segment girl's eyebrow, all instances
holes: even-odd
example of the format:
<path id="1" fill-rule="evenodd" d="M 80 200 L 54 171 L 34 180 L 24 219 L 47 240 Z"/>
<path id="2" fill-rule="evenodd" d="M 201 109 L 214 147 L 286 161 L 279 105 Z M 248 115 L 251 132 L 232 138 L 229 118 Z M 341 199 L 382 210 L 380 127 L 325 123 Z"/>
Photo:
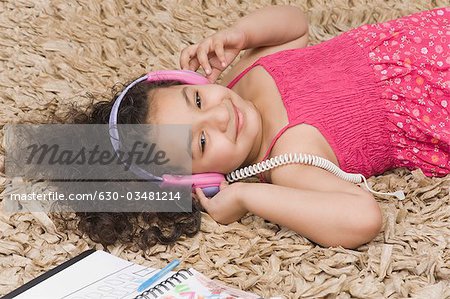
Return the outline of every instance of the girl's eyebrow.
<path id="1" fill-rule="evenodd" d="M 185 100 L 187 106 L 191 105 L 190 104 L 190 102 L 186 91 L 187 87 L 186 85 L 183 89 L 182 87 L 182 94 Z"/>

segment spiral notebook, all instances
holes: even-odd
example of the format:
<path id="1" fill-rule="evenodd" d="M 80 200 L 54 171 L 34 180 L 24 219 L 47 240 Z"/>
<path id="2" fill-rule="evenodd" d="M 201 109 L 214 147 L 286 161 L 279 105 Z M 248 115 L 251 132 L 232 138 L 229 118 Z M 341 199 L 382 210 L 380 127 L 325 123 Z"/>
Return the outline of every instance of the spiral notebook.
<path id="1" fill-rule="evenodd" d="M 155 298 L 164 299 L 227 299 L 237 298 L 248 299 L 255 299 L 260 297 L 252 293 L 242 291 L 210 279 L 192 268 L 184 269 L 166 274 L 150 288 L 141 293 L 137 292 L 138 286 L 161 269 L 151 268 L 136 264 L 102 251 L 89 250 L 36 278 L 19 288 L 1 298 L 6 299 L 12 298 L 23 299 L 151 299 Z"/>

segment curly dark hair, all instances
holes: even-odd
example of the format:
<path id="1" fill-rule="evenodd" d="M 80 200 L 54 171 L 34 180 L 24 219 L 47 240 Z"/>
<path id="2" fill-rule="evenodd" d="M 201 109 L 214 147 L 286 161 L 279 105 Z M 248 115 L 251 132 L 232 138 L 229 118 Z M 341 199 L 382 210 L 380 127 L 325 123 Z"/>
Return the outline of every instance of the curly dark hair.
<path id="1" fill-rule="evenodd" d="M 105 246 L 113 244 L 117 242 L 137 244 L 142 249 L 146 249 L 158 243 L 163 244 L 173 244 L 182 236 L 192 237 L 199 231 L 201 222 L 200 206 L 193 200 L 192 212 L 77 212 L 78 229 L 89 236 L 92 240 Z M 118 117 L 118 124 L 142 124 L 149 116 L 150 110 L 155 106 L 152 100 L 150 91 L 175 85 L 182 84 L 177 81 L 163 81 L 150 83 L 145 81 L 136 85 L 128 91 L 120 106 Z M 108 124 L 110 112 L 115 101 L 121 91 L 117 91 L 111 100 L 98 101 L 83 110 L 72 107 L 71 111 L 67 113 L 65 122 L 73 124 Z"/>

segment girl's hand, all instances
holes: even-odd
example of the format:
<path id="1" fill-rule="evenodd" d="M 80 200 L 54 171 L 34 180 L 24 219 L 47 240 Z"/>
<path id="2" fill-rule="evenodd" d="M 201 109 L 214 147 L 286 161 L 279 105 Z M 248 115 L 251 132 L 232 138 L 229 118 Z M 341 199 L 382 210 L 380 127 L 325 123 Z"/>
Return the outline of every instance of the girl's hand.
<path id="1" fill-rule="evenodd" d="M 239 187 L 241 183 L 235 183 L 230 185 L 225 181 L 220 184 L 220 190 L 213 198 L 207 198 L 201 189 L 196 187 L 194 196 L 195 200 L 198 200 L 207 213 L 216 221 L 223 224 L 228 224 L 238 220 L 244 216 L 245 216 L 248 211 L 244 207 L 242 201 L 240 200 Z"/>
<path id="2" fill-rule="evenodd" d="M 180 58 L 180 63 L 181 69 L 189 69 L 187 70 L 197 71 L 200 65 L 201 65 L 205 72 L 206 76 L 212 84 L 214 83 L 224 69 L 230 65 L 244 47 L 246 42 L 246 38 L 244 32 L 234 28 L 221 30 L 198 43 L 187 47 L 182 50 Z"/>

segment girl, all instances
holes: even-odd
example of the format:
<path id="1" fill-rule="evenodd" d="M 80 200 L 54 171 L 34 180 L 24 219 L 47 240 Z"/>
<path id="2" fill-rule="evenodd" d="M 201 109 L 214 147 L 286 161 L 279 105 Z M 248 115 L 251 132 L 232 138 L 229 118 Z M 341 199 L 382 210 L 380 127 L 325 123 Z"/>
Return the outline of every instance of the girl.
<path id="1" fill-rule="evenodd" d="M 192 173 L 213 172 L 228 173 L 236 169 L 285 153 L 308 153 L 328 159 L 345 171 L 370 177 L 396 167 L 419 168 L 428 176 L 444 176 L 450 173 L 450 109 L 448 103 L 450 96 L 450 8 L 434 9 L 380 24 L 364 25 L 320 44 L 308 47 L 308 28 L 306 16 L 298 8 L 290 6 L 274 6 L 259 10 L 237 21 L 234 25 L 184 49 L 180 58 L 180 68 L 195 71 L 202 67 L 211 83 L 203 85 L 183 85 L 178 82 L 140 83 L 130 90 L 119 108 L 118 123 L 188 124 L 192 126 Z M 380 209 L 372 194 L 320 168 L 302 164 L 290 164 L 267 171 L 260 176 L 261 184 L 247 183 L 222 184 L 220 193 L 209 199 L 197 188 L 194 197 L 215 221 L 226 224 L 238 220 L 248 212 L 289 228 L 321 245 L 355 248 L 373 239 L 381 229 L 382 222 Z M 183 234 L 192 235 L 198 232 L 199 214 L 195 203 L 194 212 L 188 215 L 158 214 L 143 217 L 152 225 L 142 236 L 144 247 L 159 242 L 173 242 Z M 83 214 L 79 225 L 93 238 L 104 243 L 111 243 L 126 230 L 123 220 L 130 226 L 133 222 L 128 216 L 117 214 Z M 89 117 L 77 122 L 107 123 L 114 100 L 97 103 Z M 221 84 L 214 84 L 219 75 L 230 65 L 242 50 L 247 50 L 242 57 L 222 78 Z M 101 227 L 112 232 L 105 241 Z M 170 227 L 169 237 L 164 237 L 162 227 Z"/>

